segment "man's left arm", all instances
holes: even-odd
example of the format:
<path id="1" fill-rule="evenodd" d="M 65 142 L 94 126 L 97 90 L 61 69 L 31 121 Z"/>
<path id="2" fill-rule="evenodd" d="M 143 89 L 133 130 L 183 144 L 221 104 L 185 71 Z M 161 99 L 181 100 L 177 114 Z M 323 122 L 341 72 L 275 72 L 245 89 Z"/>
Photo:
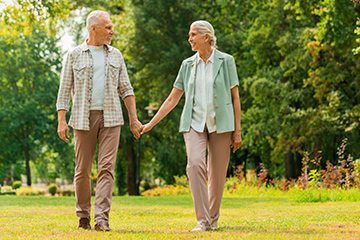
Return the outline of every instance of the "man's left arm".
<path id="1" fill-rule="evenodd" d="M 129 117 L 130 127 L 131 130 L 135 138 L 137 139 L 141 136 L 140 133 L 143 127 L 137 116 L 136 109 L 135 96 L 133 95 L 127 95 L 123 100 L 127 109 Z"/>
<path id="2" fill-rule="evenodd" d="M 132 132 L 135 138 L 138 139 L 141 135 L 140 133 L 144 127 L 138 119 L 136 111 L 136 105 L 134 93 L 133 88 L 131 85 L 128 75 L 127 70 L 124 59 L 121 53 L 119 51 L 120 57 L 120 72 L 118 80 L 118 93 L 119 95 L 123 100 L 128 112 L 129 118 L 130 129 Z"/>

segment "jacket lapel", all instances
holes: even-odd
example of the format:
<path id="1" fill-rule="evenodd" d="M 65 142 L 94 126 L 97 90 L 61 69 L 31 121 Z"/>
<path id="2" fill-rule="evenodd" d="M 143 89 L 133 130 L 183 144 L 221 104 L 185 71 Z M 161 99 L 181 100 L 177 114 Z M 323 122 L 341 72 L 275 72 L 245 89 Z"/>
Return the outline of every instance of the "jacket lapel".
<path id="1" fill-rule="evenodd" d="M 193 83 L 196 77 L 196 72 L 197 66 L 196 59 L 197 61 L 196 53 L 195 55 L 191 57 L 188 61 L 188 65 L 189 64 L 191 69 L 190 76 L 190 80 L 189 82 L 190 84 Z"/>
<path id="2" fill-rule="evenodd" d="M 223 62 L 224 58 L 223 54 L 216 49 L 214 48 L 213 52 L 214 51 L 215 51 L 214 54 L 214 58 L 213 75 L 214 81 Z"/>

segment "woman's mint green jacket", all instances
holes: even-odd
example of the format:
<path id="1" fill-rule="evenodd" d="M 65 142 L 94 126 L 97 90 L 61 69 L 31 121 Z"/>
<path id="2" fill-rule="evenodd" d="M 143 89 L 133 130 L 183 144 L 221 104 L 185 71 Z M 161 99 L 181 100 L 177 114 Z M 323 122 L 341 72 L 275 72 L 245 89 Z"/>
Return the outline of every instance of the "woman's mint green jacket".
<path id="1" fill-rule="evenodd" d="M 230 54 L 223 53 L 214 48 L 214 54 L 213 73 L 214 79 L 213 84 L 214 90 L 213 92 L 217 134 L 218 133 L 230 132 L 235 130 L 234 115 L 231 92 L 231 88 L 239 84 L 234 58 Z M 196 61 L 196 54 L 191 57 L 183 61 L 173 87 L 186 91 L 185 92 L 185 104 L 181 115 L 179 132 L 188 132 L 190 129 L 192 117 L 194 98 L 194 94 L 197 64 Z"/>

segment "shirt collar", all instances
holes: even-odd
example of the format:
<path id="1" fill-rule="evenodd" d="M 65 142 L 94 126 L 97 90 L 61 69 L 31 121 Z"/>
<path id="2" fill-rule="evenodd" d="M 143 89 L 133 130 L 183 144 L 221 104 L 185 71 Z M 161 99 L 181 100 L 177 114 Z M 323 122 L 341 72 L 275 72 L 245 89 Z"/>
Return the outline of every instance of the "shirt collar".
<path id="1" fill-rule="evenodd" d="M 80 47 L 82 51 L 88 51 L 89 49 L 87 42 L 87 38 Z M 111 52 L 111 49 L 108 45 L 104 44 L 104 49 L 110 52 Z"/>
<path id="2" fill-rule="evenodd" d="M 213 49 L 211 54 L 208 60 L 207 61 L 208 64 L 209 62 L 212 63 L 214 62 L 214 54 L 215 50 L 214 52 L 215 49 Z M 197 61 L 196 59 L 197 63 L 198 64 L 199 64 L 204 60 L 200 57 L 198 51 L 197 54 Z"/>

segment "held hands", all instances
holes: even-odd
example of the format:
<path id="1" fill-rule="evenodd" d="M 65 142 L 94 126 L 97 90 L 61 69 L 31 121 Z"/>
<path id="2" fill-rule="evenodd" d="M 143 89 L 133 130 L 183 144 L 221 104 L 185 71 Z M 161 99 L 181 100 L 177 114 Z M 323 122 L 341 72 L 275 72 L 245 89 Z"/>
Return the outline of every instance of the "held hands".
<path id="1" fill-rule="evenodd" d="M 232 149 L 233 147 L 233 153 L 241 147 L 242 143 L 241 132 L 239 131 L 234 131 L 232 135 L 231 144 Z"/>
<path id="2" fill-rule="evenodd" d="M 135 138 L 138 139 L 142 136 L 141 135 L 151 130 L 154 127 L 149 123 L 142 125 L 138 120 L 131 123 L 130 124 L 130 128 Z"/>

